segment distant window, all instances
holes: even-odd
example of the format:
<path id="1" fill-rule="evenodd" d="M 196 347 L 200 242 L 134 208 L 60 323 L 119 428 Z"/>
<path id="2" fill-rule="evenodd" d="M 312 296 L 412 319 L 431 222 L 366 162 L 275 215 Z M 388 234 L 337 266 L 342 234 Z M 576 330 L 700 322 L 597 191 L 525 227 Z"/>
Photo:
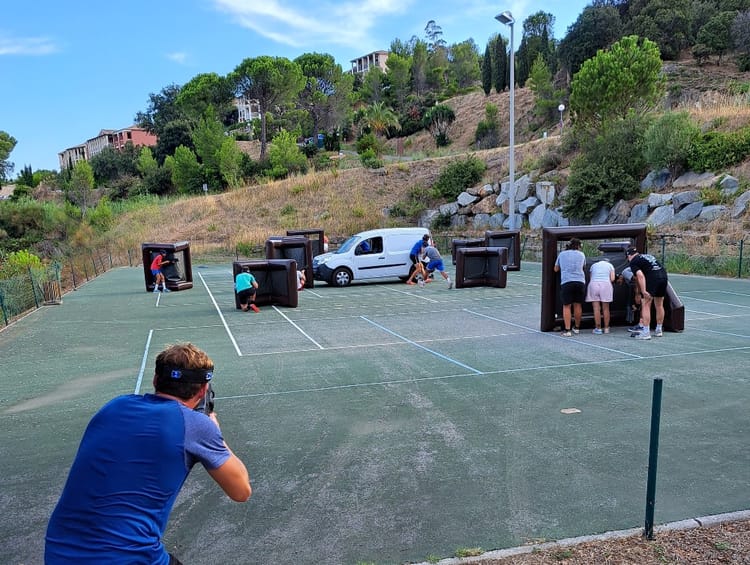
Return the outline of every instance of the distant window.
<path id="1" fill-rule="evenodd" d="M 127 139 L 132 139 L 132 132 L 128 131 L 127 134 Z"/>

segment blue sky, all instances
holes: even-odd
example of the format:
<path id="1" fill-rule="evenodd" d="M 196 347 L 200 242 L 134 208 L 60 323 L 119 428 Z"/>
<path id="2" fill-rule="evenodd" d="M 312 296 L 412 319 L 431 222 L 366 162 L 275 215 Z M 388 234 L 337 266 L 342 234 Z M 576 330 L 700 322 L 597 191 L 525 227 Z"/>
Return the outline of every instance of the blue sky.
<path id="1" fill-rule="evenodd" d="M 6 0 L 0 13 L 0 127 L 19 141 L 9 160 L 15 164 L 12 178 L 27 164 L 36 169 L 58 169 L 57 153 L 97 135 L 100 129 L 118 129 L 131 126 L 136 113 L 147 109 L 149 95 L 172 83 L 182 85 L 199 73 L 214 72 L 224 76 L 246 58 L 266 55 L 294 58 L 306 52 L 329 53 L 347 70 L 352 59 L 378 49 L 387 50 L 394 37 L 407 41 L 413 34 L 423 39 L 426 22 L 434 19 L 449 44 L 473 38 L 482 53 L 489 37 L 498 31 L 509 38 L 509 30 L 493 18 L 502 11 L 510 10 L 517 21 L 514 34 L 517 49 L 524 19 L 542 9 L 556 17 L 555 36 L 559 40 L 589 2 L 582 0 L 511 0 L 507 3 L 478 0 L 449 1 L 437 0 L 341 0 L 336 2 L 303 0 L 126 0 L 114 3 L 96 0 Z"/>

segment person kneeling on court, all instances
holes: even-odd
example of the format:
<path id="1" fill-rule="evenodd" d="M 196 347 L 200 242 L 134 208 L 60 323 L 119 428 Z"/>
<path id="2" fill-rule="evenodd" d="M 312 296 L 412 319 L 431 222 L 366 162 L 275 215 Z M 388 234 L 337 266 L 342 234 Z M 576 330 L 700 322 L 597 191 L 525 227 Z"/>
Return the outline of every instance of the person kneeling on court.
<path id="1" fill-rule="evenodd" d="M 235 286 L 241 310 L 244 312 L 251 310 L 256 313 L 260 310 L 255 304 L 256 291 L 259 285 L 256 279 L 250 272 L 249 267 L 243 267 L 241 272 L 236 276 L 235 282 Z"/>
<path id="2" fill-rule="evenodd" d="M 51 516 L 46 533 L 45 560 L 46 565 L 82 563 L 143 563 L 165 565 L 179 565 L 180 561 L 166 550 L 162 539 L 173 504 L 192 467 L 200 462 L 214 480 L 233 501 L 246 502 L 252 493 L 248 471 L 243 463 L 228 447 L 222 435 L 215 413 L 206 414 L 195 409 L 207 393 L 214 371 L 213 361 L 201 350 L 190 343 L 169 346 L 157 356 L 153 383 L 156 393 L 123 395 L 111 400 L 95 414 L 84 433 L 61 496 Z"/>

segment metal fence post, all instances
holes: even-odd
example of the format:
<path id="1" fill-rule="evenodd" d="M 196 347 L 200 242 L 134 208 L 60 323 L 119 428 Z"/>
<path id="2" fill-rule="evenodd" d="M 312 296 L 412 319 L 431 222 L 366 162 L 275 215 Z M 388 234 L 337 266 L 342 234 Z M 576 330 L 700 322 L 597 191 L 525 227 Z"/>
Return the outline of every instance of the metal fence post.
<path id="1" fill-rule="evenodd" d="M 739 243 L 739 247 L 738 268 L 738 278 L 742 278 L 742 266 L 743 254 L 744 240 L 740 240 Z"/>
<path id="2" fill-rule="evenodd" d="M 654 540 L 654 517 L 657 467 L 662 391 L 662 378 L 655 378 L 653 385 L 651 422 L 647 485 L 645 523 L 643 536 L 650 540 Z"/>
<path id="3" fill-rule="evenodd" d="M 0 309 L 2 310 L 4 322 L 7 327 L 8 324 L 8 319 L 5 307 L 4 297 L 2 292 L 0 292 Z"/>
<path id="4" fill-rule="evenodd" d="M 36 308 L 39 308 L 39 303 L 36 292 L 32 270 L 29 266 L 28 269 L 29 278 Z"/>

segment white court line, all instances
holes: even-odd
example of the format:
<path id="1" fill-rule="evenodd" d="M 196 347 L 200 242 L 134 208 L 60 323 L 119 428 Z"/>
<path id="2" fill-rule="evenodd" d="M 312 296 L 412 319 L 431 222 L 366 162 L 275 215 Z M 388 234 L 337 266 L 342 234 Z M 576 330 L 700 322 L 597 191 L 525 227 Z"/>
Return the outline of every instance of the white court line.
<path id="1" fill-rule="evenodd" d="M 139 394 L 145 369 L 148 354 L 153 333 L 154 329 L 148 331 L 149 332 L 145 347 L 143 356 L 134 393 L 135 394 Z"/>
<path id="2" fill-rule="evenodd" d="M 199 272 L 198 274 L 213 304 L 232 343 L 238 355 L 238 356 L 242 357 L 243 355 L 229 327 L 215 299 L 201 273 Z"/>
<path id="3" fill-rule="evenodd" d="M 273 306 L 273 309 L 301 333 L 309 340 L 320 349 L 324 349 L 324 347 L 317 342 L 294 322 L 282 312 L 275 306 Z"/>
<path id="4" fill-rule="evenodd" d="M 724 302 L 704 299 L 699 298 L 695 297 L 690 297 L 688 299 L 702 302 L 706 302 L 711 304 L 715 304 L 737 308 L 750 308 L 750 306 Z"/>
<path id="5" fill-rule="evenodd" d="M 530 328 L 501 319 L 477 312 L 466 309 L 463 309 L 467 312 L 482 317 L 520 328 L 524 329 L 530 332 L 548 336 L 574 343 L 576 343 L 622 355 L 626 355 L 640 360 L 642 356 L 620 350 L 607 347 L 598 344 L 577 340 L 572 340 L 568 338 L 564 338 L 551 332 L 542 332 L 536 329 Z"/>
<path id="6" fill-rule="evenodd" d="M 750 335 L 732 333 L 713 330 L 707 329 L 700 327 L 692 328 L 691 326 L 691 331 L 698 331 L 715 334 L 728 336 L 733 337 L 746 338 L 750 338 Z"/>
<path id="7" fill-rule="evenodd" d="M 362 319 L 384 331 L 414 346 L 430 353 L 438 357 L 478 374 L 483 374 L 482 372 L 476 369 L 428 348 L 420 344 L 408 339 L 377 323 L 361 315 Z"/>
<path id="8" fill-rule="evenodd" d="M 430 302 L 437 303 L 438 301 L 434 299 L 424 296 L 422 296 L 418 293 L 414 293 L 402 290 L 395 289 L 389 288 L 390 291 L 421 299 Z"/>
<path id="9" fill-rule="evenodd" d="M 485 377 L 515 373 L 522 373 L 531 371 L 552 370 L 562 368 L 569 368 L 622 363 L 625 359 L 619 358 L 617 359 L 601 360 L 541 366 L 504 369 L 485 372 L 420 377 L 387 381 L 375 381 L 371 382 L 308 388 L 230 396 L 218 398 L 218 400 L 266 397 L 305 393 L 341 390 L 353 388 L 381 386 L 399 384 L 409 384 L 419 382 L 476 377 Z M 675 357 L 680 357 L 684 355 L 695 355 L 727 352 L 732 351 L 750 350 L 750 346 L 744 347 L 728 348 L 677 353 L 640 357 L 638 361 Z"/>

